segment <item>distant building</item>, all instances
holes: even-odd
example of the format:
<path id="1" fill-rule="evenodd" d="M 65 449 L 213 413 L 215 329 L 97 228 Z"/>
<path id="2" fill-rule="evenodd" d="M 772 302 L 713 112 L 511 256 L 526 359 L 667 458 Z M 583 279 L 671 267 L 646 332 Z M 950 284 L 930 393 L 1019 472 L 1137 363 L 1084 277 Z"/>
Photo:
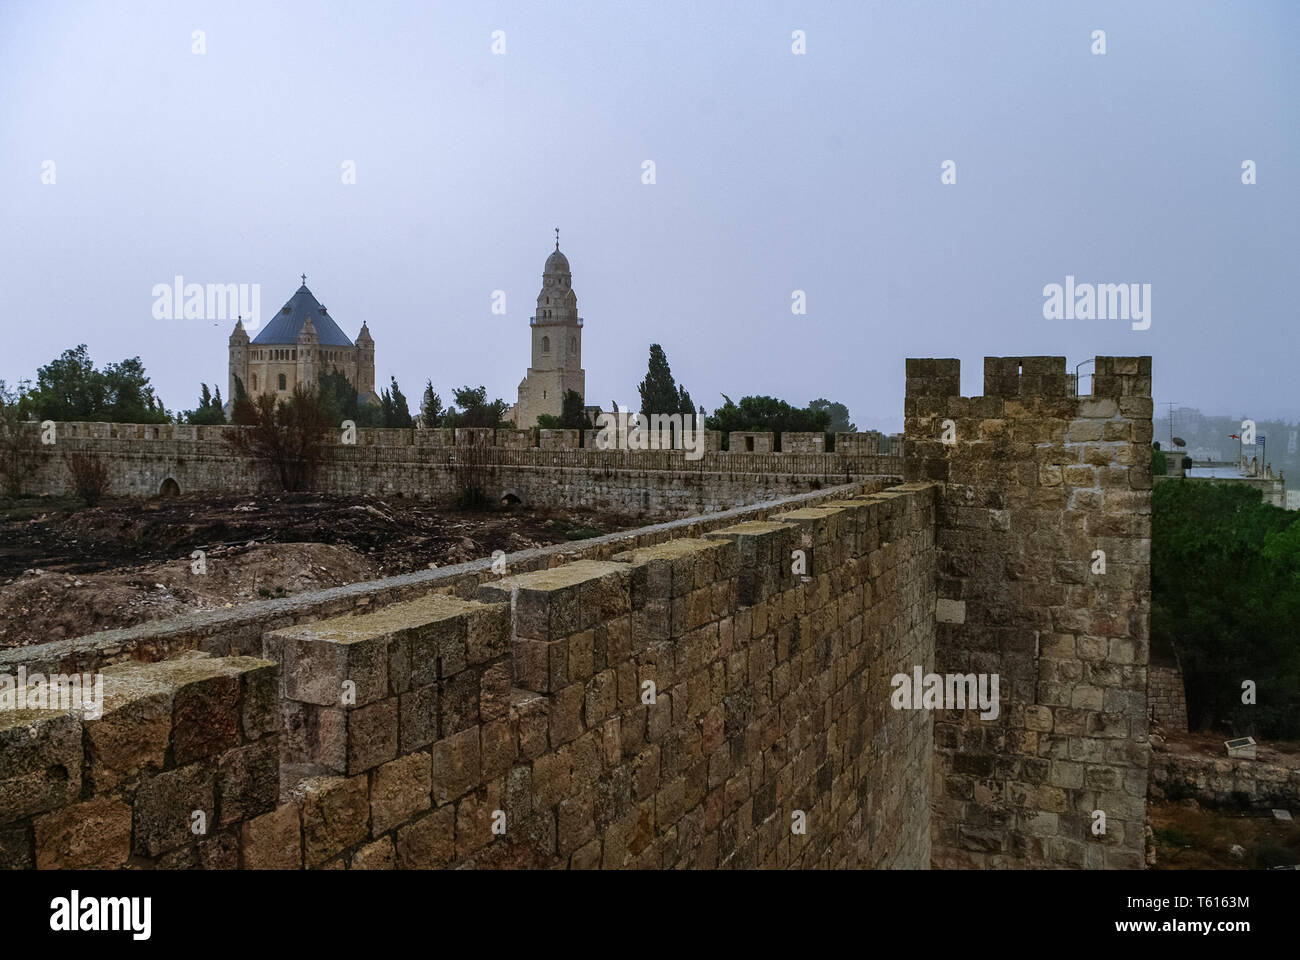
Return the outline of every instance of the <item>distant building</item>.
<path id="1" fill-rule="evenodd" d="M 1274 475 L 1270 465 L 1266 465 L 1262 475 L 1259 469 L 1258 460 L 1247 460 L 1242 456 L 1236 464 L 1198 465 L 1195 460 L 1185 474 L 1186 480 L 1216 484 L 1228 484 L 1245 485 L 1259 492 L 1263 502 L 1282 508 L 1295 509 L 1289 506 L 1290 497 L 1298 491 L 1287 491 L 1284 474 Z M 1172 476 L 1154 477 L 1157 482 L 1171 480 Z"/>
<path id="2" fill-rule="evenodd" d="M 571 389 L 585 398 L 585 374 L 581 361 L 583 319 L 578 316 L 576 294 L 573 290 L 570 266 L 566 256 L 558 249 L 558 229 L 555 249 L 546 260 L 534 316 L 530 318 L 531 362 L 526 375 L 519 385 L 517 402 L 510 415 L 519 428 L 535 427 L 539 415 L 560 416 L 565 393 Z"/>
<path id="3" fill-rule="evenodd" d="M 235 379 L 239 378 L 250 397 L 268 393 L 280 396 L 291 394 L 298 383 L 314 387 L 320 374 L 340 370 L 356 390 L 361 403 L 378 403 L 375 391 L 374 342 L 364 321 L 354 344 L 344 333 L 307 287 L 304 283 L 251 342 L 240 320 L 229 338 L 229 369 L 226 414 L 230 416 L 236 394 Z"/>

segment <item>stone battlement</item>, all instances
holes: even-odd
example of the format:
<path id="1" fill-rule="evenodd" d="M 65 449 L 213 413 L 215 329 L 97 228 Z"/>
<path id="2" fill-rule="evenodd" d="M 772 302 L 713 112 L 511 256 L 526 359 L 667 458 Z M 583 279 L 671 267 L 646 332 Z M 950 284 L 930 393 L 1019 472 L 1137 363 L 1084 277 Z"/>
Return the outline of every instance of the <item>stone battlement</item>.
<path id="1" fill-rule="evenodd" d="M 837 491 L 813 508 L 799 505 L 703 533 L 637 545 L 604 559 L 587 559 L 484 581 L 473 600 L 437 594 L 290 627 L 265 620 L 260 657 L 205 655 L 105 667 L 107 699 L 102 717 L 59 711 L 5 715 L 0 733 L 0 863 L 9 867 L 397 868 L 477 867 L 923 867 L 929 862 L 930 717 L 888 708 L 888 667 L 897 659 L 928 663 L 933 647 L 935 489 L 921 483 L 874 495 Z M 807 564 L 794 573 L 790 553 L 805 549 Z"/>
<path id="2" fill-rule="evenodd" d="M 512 498 L 528 505 L 595 508 L 636 515 L 661 516 L 718 511 L 873 476 L 902 478 L 902 457 L 884 454 L 878 441 L 845 441 L 846 453 L 822 453 L 811 440 L 797 439 L 789 452 L 771 452 L 770 438 L 760 453 L 707 449 L 699 460 L 688 460 L 683 450 L 604 450 L 576 447 L 577 431 L 541 431 L 535 446 L 533 431 L 483 428 L 432 429 L 375 429 L 357 429 L 355 444 L 342 444 L 340 432 L 330 432 L 324 441 L 314 489 L 327 494 L 448 500 L 456 495 L 459 469 L 470 455 L 487 482 L 491 499 Z M 60 494 L 68 490 L 67 456 L 89 453 L 102 459 L 109 471 L 109 495 L 147 497 L 163 492 L 249 495 L 278 489 L 268 468 L 234 451 L 226 439 L 240 428 L 232 426 L 153 425 L 68 422 L 56 424 L 54 444 L 34 444 L 34 462 L 23 478 L 25 493 Z M 38 433 L 38 423 L 26 427 Z"/>
<path id="3" fill-rule="evenodd" d="M 552 501 L 726 505 L 722 511 L 508 556 L 504 577 L 483 561 L 0 653 L 0 673 L 102 671 L 108 696 L 103 716 L 56 710 L 0 714 L 0 866 L 373 868 L 394 867 L 1141 867 L 1149 757 L 1148 718 L 1151 397 L 1149 358 L 1097 358 L 1093 395 L 1076 397 L 1062 357 L 986 359 L 985 397 L 961 397 L 958 360 L 908 360 L 904 455 L 710 452 L 694 467 L 675 453 L 493 447 L 498 481 L 563 487 Z M 432 489 L 440 456 L 413 459 L 410 442 L 330 448 L 325 489 Z M 892 679 L 930 672 L 1000 680 L 996 712 L 965 703 L 898 704 Z M 71 430 L 58 442 L 113 452 L 120 475 L 175 468 L 141 451 L 196 441 L 78 436 Z M 196 459 L 225 483 L 248 465 L 215 453 Z M 864 472 L 884 462 L 898 465 L 908 482 Z"/>
<path id="4" fill-rule="evenodd" d="M 907 360 L 905 476 L 940 481 L 937 671 L 995 673 L 1001 677 L 1003 711 L 995 722 L 956 712 L 936 719 L 936 864 L 944 866 L 1142 866 L 1148 761 L 1147 714 L 1152 407 L 1150 358 L 1097 357 L 1092 396 L 1074 396 L 1061 357 L 986 358 L 984 397 L 960 395 L 960 362 L 954 359 Z M 1106 833 L 1093 834 L 1098 811 L 1105 816 Z"/>

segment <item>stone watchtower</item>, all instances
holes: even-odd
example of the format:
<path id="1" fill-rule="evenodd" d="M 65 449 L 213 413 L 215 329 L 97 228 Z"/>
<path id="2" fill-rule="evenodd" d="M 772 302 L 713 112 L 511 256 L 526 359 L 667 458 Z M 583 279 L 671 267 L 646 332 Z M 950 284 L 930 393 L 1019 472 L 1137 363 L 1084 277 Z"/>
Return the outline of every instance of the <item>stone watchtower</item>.
<path id="1" fill-rule="evenodd" d="M 306 286 L 304 275 L 302 285 L 251 341 L 240 320 L 229 338 L 229 367 L 226 415 L 231 416 L 236 391 L 235 380 L 239 378 L 250 396 L 268 393 L 280 396 L 291 394 L 298 383 L 314 387 L 320 374 L 341 371 L 355 388 L 361 403 L 375 403 L 374 342 L 364 322 L 354 345 Z"/>
<path id="2" fill-rule="evenodd" d="M 1149 654 L 1152 399 L 1151 357 L 1096 357 L 1092 396 L 1077 395 L 1062 357 L 985 358 L 983 397 L 961 397 L 958 359 L 907 359 L 904 453 L 906 478 L 940 483 L 935 673 L 1000 676 L 1000 709 L 995 717 L 961 709 L 935 713 L 934 864 L 939 867 L 1039 867 L 1142 868 L 1148 764 L 1147 685 Z"/>
<path id="3" fill-rule="evenodd" d="M 540 414 L 560 415 L 565 391 L 573 390 L 585 398 L 585 372 L 581 367 L 582 320 L 578 315 L 569 262 L 559 249 L 557 228 L 556 247 L 545 262 L 541 289 L 538 295 L 535 315 L 530 319 L 531 341 L 531 362 L 526 377 L 520 382 L 514 420 L 519 428 L 534 427 Z"/>

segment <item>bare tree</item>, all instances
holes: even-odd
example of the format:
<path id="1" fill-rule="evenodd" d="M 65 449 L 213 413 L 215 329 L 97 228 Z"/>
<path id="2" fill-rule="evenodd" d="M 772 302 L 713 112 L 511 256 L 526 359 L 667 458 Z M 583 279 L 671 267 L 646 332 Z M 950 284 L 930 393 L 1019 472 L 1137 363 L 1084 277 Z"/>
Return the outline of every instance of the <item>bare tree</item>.
<path id="1" fill-rule="evenodd" d="M 278 399 L 272 394 L 262 394 L 251 401 L 255 414 L 252 423 L 240 426 L 227 435 L 227 442 L 238 452 L 270 465 L 284 490 L 290 492 L 306 490 L 312 482 L 321 458 L 322 443 L 331 426 L 317 394 L 299 384 L 288 399 Z"/>
<path id="2" fill-rule="evenodd" d="M 10 389 L 0 379 L 0 472 L 4 479 L 3 489 L 6 496 L 15 498 L 21 494 L 24 477 L 34 470 L 37 447 L 37 433 L 26 422 L 20 411 L 20 393 Z"/>
<path id="3" fill-rule="evenodd" d="M 468 430 L 467 442 L 455 444 L 453 471 L 457 506 L 463 509 L 482 509 L 489 502 L 488 489 L 491 468 L 492 430 L 479 428 Z"/>
<path id="4" fill-rule="evenodd" d="M 89 506 L 96 506 L 107 491 L 109 484 L 109 477 L 107 468 L 97 454 L 72 453 L 66 460 L 71 477 L 71 486 L 75 494 Z"/>

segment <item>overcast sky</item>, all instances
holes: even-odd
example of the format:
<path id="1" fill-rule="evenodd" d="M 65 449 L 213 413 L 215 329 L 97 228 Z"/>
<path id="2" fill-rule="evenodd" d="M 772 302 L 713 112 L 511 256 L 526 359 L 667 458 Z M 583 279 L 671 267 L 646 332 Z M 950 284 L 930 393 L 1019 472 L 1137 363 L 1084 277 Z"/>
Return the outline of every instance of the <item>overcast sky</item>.
<path id="1" fill-rule="evenodd" d="M 1097 354 L 1154 355 L 1156 398 L 1224 413 L 1300 417 L 1296 378 L 1300 216 L 1300 3 L 1039 3 L 479 2 L 411 3 L 0 2 L 0 271 L 5 333 L 0 375 L 12 383 L 81 341 L 98 364 L 140 354 L 168 408 L 194 407 L 200 380 L 226 387 L 228 321 L 153 319 L 153 285 L 172 281 L 261 284 L 263 322 L 306 281 L 351 338 L 366 320 L 375 339 L 379 382 L 395 374 L 414 406 L 428 377 L 444 396 L 468 382 L 512 402 L 529 361 L 528 322 L 557 225 L 579 299 L 589 403 L 634 402 L 651 341 L 663 344 L 676 377 L 711 411 L 726 394 L 767 393 L 801 404 L 822 395 L 846 403 L 859 427 L 901 428 L 905 356 L 960 356 L 965 394 L 981 394 L 983 355 L 1065 354 L 1072 366 Z M 1151 329 L 1135 332 L 1126 320 L 1044 320 L 1043 288 L 1070 275 L 1080 283 L 1151 283 Z M 807 316 L 791 314 L 792 291 L 806 291 Z M 506 291 L 506 315 L 490 312 L 496 289 Z M 1257 184 L 1241 183 L 1244 160 L 1255 162 Z M 941 184 L 941 164 L 952 160 L 957 183 Z M 1094 55 L 1093 30 L 1105 30 L 1106 54 Z M 792 53 L 793 31 L 805 32 L 806 54 Z M 656 183 L 641 182 L 651 159 Z"/>

